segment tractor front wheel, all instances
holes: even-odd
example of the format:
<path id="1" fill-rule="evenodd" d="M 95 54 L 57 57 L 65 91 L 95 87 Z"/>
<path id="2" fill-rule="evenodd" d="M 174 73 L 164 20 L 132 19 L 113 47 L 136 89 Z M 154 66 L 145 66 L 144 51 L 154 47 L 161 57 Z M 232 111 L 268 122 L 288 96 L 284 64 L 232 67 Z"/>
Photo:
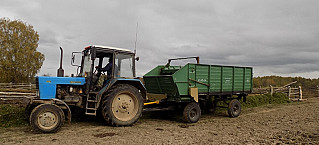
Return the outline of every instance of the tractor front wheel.
<path id="1" fill-rule="evenodd" d="M 102 104 L 102 114 L 107 123 L 113 126 L 126 126 L 131 125 L 138 121 L 142 114 L 143 106 L 143 99 L 141 94 L 138 89 L 133 86 L 126 84 L 121 84 L 119 85 L 113 86 L 107 93 L 107 94 L 104 98 Z"/>
<path id="2" fill-rule="evenodd" d="M 42 132 L 45 133 L 51 133 L 56 132 L 60 129 L 63 124 L 65 119 L 64 117 L 64 113 L 61 108 L 56 105 L 50 104 L 41 104 L 34 108 L 30 116 L 30 123 L 32 128 L 36 131 Z"/>
<path id="3" fill-rule="evenodd" d="M 188 123 L 196 123 L 199 119 L 201 115 L 201 110 L 199 104 L 195 102 L 190 102 L 192 103 L 187 104 L 185 108 L 184 107 L 183 115 L 184 121 Z"/>

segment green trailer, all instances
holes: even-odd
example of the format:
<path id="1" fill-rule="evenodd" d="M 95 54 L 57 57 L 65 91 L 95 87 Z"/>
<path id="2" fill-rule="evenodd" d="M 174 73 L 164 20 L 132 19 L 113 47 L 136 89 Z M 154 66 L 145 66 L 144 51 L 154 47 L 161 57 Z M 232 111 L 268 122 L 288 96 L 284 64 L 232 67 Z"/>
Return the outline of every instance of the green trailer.
<path id="1" fill-rule="evenodd" d="M 232 117 L 238 117 L 241 111 L 241 105 L 239 100 L 243 99 L 245 101 L 246 97 L 252 90 L 252 81 L 253 71 L 252 67 L 227 66 L 215 65 L 199 64 L 199 57 L 188 57 L 186 58 L 170 59 L 166 65 L 159 65 L 143 76 L 148 95 L 149 100 L 157 102 L 158 105 L 167 106 L 174 105 L 184 108 L 184 119 L 188 122 L 197 122 L 200 116 L 201 112 L 200 108 L 212 111 L 216 109 L 218 101 L 224 101 L 228 103 L 228 114 Z M 196 58 L 197 64 L 189 63 L 183 66 L 171 66 L 170 64 L 171 60 L 186 59 L 190 58 Z"/>

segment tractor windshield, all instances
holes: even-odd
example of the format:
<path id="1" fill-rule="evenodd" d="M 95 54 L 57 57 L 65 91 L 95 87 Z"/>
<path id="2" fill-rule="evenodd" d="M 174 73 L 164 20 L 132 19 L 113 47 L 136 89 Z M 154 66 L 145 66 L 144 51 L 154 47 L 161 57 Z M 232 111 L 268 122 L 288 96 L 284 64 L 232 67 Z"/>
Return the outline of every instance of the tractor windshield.
<path id="1" fill-rule="evenodd" d="M 133 60 L 134 56 L 133 55 L 121 54 L 117 54 L 115 60 L 115 72 L 114 70 L 115 77 L 127 77 L 131 78 L 134 77 L 133 63 L 134 59 Z"/>

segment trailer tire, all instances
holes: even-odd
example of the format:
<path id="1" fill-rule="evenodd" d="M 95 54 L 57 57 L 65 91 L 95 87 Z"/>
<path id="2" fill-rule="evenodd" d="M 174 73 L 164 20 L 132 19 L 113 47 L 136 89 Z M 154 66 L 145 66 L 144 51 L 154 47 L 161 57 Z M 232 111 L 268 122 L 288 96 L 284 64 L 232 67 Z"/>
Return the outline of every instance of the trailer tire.
<path id="1" fill-rule="evenodd" d="M 35 131 L 45 133 L 52 133 L 56 132 L 60 129 L 64 122 L 65 118 L 64 113 L 62 109 L 56 105 L 52 104 L 41 104 L 34 108 L 30 116 L 30 122 L 31 126 Z"/>
<path id="2" fill-rule="evenodd" d="M 133 86 L 126 84 L 120 84 L 112 87 L 112 88 L 108 90 L 106 94 L 108 95 L 103 98 L 102 107 L 102 114 L 107 123 L 113 126 L 126 126 L 133 125 L 142 116 L 143 106 L 143 98 L 141 94 L 138 89 Z"/>
<path id="3" fill-rule="evenodd" d="M 228 106 L 228 115 L 233 118 L 238 117 L 240 115 L 241 111 L 241 103 L 236 99 L 232 99 L 234 100 L 231 100 Z"/>
<path id="4" fill-rule="evenodd" d="M 192 103 L 187 104 L 184 109 L 183 114 L 184 121 L 188 123 L 194 123 L 198 122 L 199 119 L 201 115 L 201 110 L 199 104 L 195 102 L 190 102 Z"/>

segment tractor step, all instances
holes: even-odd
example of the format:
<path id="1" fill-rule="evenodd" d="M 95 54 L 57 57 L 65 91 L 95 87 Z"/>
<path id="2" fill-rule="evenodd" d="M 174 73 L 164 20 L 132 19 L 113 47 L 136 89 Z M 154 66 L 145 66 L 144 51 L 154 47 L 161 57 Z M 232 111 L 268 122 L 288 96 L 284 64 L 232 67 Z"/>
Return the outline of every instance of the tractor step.
<path id="1" fill-rule="evenodd" d="M 92 115 L 96 116 L 97 108 L 97 101 L 98 103 L 97 96 L 98 92 L 89 92 L 88 96 L 87 94 L 86 105 L 86 109 L 85 114 L 88 115 Z"/>
<path id="2" fill-rule="evenodd" d="M 96 112 L 94 113 L 90 113 L 86 112 L 85 114 L 87 115 L 91 115 L 96 116 Z"/>
<path id="3" fill-rule="evenodd" d="M 88 110 L 98 110 L 95 108 L 85 108 Z"/>

